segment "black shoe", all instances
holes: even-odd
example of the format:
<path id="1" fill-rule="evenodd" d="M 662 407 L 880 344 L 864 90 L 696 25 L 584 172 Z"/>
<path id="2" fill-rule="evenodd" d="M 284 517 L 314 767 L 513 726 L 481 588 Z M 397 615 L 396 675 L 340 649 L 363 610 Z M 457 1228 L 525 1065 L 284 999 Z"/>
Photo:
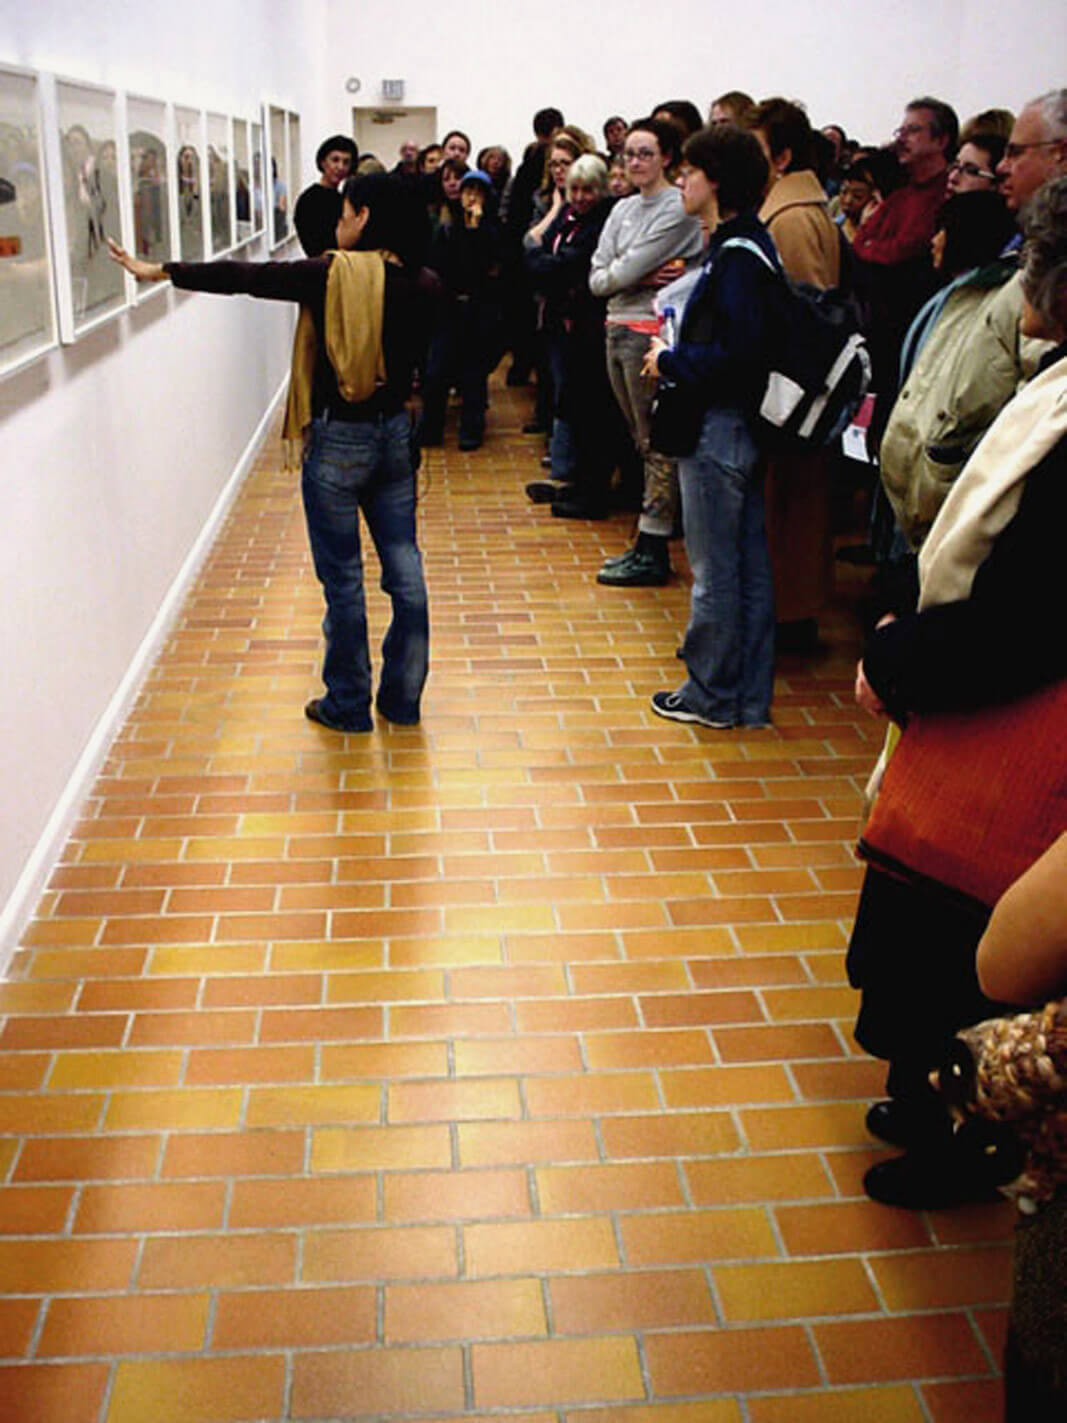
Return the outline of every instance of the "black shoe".
<path id="1" fill-rule="evenodd" d="M 537 480 L 526 484 L 525 489 L 526 494 L 530 501 L 536 504 L 552 503 L 558 498 L 565 495 L 570 487 L 562 481 Z"/>
<path id="2" fill-rule="evenodd" d="M 957 1149 L 951 1137 L 945 1148 L 935 1151 L 915 1151 L 880 1162 L 870 1168 L 863 1178 L 864 1190 L 869 1197 L 880 1204 L 913 1210 L 950 1208 L 962 1204 L 999 1199 L 996 1186 L 981 1158 L 966 1150 Z"/>
<path id="3" fill-rule="evenodd" d="M 812 617 L 776 623 L 775 632 L 775 647 L 778 652 L 788 654 L 812 654 L 817 651 L 819 641 L 817 620 Z"/>
<path id="4" fill-rule="evenodd" d="M 609 511 L 605 506 L 589 504 L 584 501 L 559 497 L 552 502 L 551 512 L 554 517 L 600 521 L 609 517 Z"/>
<path id="5" fill-rule="evenodd" d="M 684 723 L 695 723 L 712 729 L 725 730 L 731 729 L 736 724 L 731 720 L 717 719 L 703 715 L 686 706 L 677 692 L 662 691 L 651 695 L 651 705 L 654 712 L 662 717 Z"/>
<path id="6" fill-rule="evenodd" d="M 548 434 L 548 427 L 536 419 L 525 423 L 522 427 L 522 433 L 529 435 Z"/>
<path id="7" fill-rule="evenodd" d="M 483 441 L 481 436 L 469 435 L 461 435 L 458 442 L 458 447 L 460 451 L 467 452 L 479 449 L 482 445 Z"/>
<path id="8" fill-rule="evenodd" d="M 354 722 L 339 719 L 326 710 L 323 705 L 324 699 L 311 699 L 305 704 L 304 713 L 307 719 L 332 730 L 344 733 L 365 733 L 373 730 L 373 721 L 369 715 Z"/>
<path id="9" fill-rule="evenodd" d="M 620 561 L 606 561 L 597 575 L 597 582 L 608 586 L 629 587 L 658 587 L 667 584 L 670 578 L 670 566 L 644 550 L 635 548 Z"/>
<path id="10" fill-rule="evenodd" d="M 875 1102 L 867 1112 L 865 1119 L 866 1128 L 875 1137 L 889 1144 L 906 1149 L 941 1142 L 951 1134 L 951 1123 L 946 1113 L 936 1111 L 924 1111 L 903 1100 L 891 1098 Z"/>
<path id="11" fill-rule="evenodd" d="M 390 710 L 387 704 L 383 702 L 380 698 L 376 698 L 376 709 L 382 717 L 393 725 L 409 727 L 418 725 L 420 721 L 420 716 L 417 710 L 414 714 Z"/>

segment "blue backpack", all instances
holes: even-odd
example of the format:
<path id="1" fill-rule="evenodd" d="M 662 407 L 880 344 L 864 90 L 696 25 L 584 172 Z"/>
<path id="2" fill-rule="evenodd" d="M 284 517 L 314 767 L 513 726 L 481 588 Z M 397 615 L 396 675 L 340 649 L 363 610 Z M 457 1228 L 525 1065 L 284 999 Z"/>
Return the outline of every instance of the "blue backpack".
<path id="1" fill-rule="evenodd" d="M 853 300 L 837 288 L 825 290 L 792 280 L 751 238 L 737 237 L 726 240 L 719 251 L 732 247 L 749 250 L 777 276 L 770 289 L 768 379 L 758 412 L 761 431 L 772 449 L 814 450 L 833 443 L 850 423 L 870 385 L 872 364 Z"/>

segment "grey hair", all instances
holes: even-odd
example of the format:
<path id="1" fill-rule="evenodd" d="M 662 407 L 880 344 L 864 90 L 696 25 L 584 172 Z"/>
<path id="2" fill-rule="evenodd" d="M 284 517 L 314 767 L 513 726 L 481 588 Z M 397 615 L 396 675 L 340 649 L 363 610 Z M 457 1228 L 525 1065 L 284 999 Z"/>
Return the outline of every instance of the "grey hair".
<path id="1" fill-rule="evenodd" d="M 607 191 L 608 170 L 602 159 L 596 154 L 587 153 L 579 157 L 571 164 L 566 176 L 566 191 L 568 198 L 575 184 L 592 187 L 602 194 Z"/>
<path id="2" fill-rule="evenodd" d="M 1032 100 L 1026 107 L 1038 109 L 1045 131 L 1051 140 L 1067 140 L 1067 88 L 1050 91 Z"/>
<path id="3" fill-rule="evenodd" d="M 1067 325 L 1067 174 L 1049 179 L 1034 195 L 1026 207 L 1024 217 L 1025 240 L 1022 281 L 1024 293 L 1030 304 L 1056 332 L 1062 332 Z"/>

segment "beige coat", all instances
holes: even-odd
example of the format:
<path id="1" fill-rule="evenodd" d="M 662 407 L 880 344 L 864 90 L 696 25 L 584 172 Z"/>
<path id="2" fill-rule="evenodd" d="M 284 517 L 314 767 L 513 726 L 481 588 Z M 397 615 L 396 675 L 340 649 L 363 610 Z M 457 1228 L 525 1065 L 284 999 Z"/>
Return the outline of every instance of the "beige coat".
<path id="1" fill-rule="evenodd" d="M 777 247 L 787 273 L 795 280 L 807 282 L 822 288 L 836 286 L 840 279 L 840 234 L 828 212 L 828 199 L 814 172 L 803 170 L 782 175 L 771 188 L 759 213 L 760 219 L 766 224 Z"/>
<path id="2" fill-rule="evenodd" d="M 775 456 L 768 469 L 766 491 L 767 527 L 773 567 L 777 620 L 784 624 L 816 619 L 831 595 L 833 583 L 832 534 L 830 512 L 830 459 L 827 451 Z M 769 229 L 789 277 L 824 288 L 837 285 L 840 278 L 840 233 L 829 215 L 827 197 L 813 172 L 806 170 L 783 175 L 772 187 L 758 215 Z"/>
<path id="3" fill-rule="evenodd" d="M 1019 274 L 996 283 L 988 271 L 952 292 L 920 352 L 893 407 L 879 451 L 881 479 L 899 525 L 913 550 L 920 548 L 950 489 L 986 430 L 1034 369 L 1048 343 L 1027 340 L 1018 334 L 1023 302 Z"/>

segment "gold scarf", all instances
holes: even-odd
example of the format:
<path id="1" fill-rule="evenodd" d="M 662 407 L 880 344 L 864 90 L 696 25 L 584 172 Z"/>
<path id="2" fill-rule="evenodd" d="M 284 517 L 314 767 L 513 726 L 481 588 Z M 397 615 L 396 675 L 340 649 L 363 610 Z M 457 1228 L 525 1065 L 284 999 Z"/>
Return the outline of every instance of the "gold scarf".
<path id="1" fill-rule="evenodd" d="M 325 301 L 324 336 L 326 353 L 334 370 L 341 395 L 350 404 L 367 400 L 387 378 L 382 342 L 385 276 L 385 261 L 397 259 L 385 251 L 335 251 L 328 275 Z M 283 436 L 288 454 L 295 456 L 312 417 L 312 389 L 317 350 L 316 334 L 310 310 L 302 306 L 294 339 L 290 380 Z"/>

